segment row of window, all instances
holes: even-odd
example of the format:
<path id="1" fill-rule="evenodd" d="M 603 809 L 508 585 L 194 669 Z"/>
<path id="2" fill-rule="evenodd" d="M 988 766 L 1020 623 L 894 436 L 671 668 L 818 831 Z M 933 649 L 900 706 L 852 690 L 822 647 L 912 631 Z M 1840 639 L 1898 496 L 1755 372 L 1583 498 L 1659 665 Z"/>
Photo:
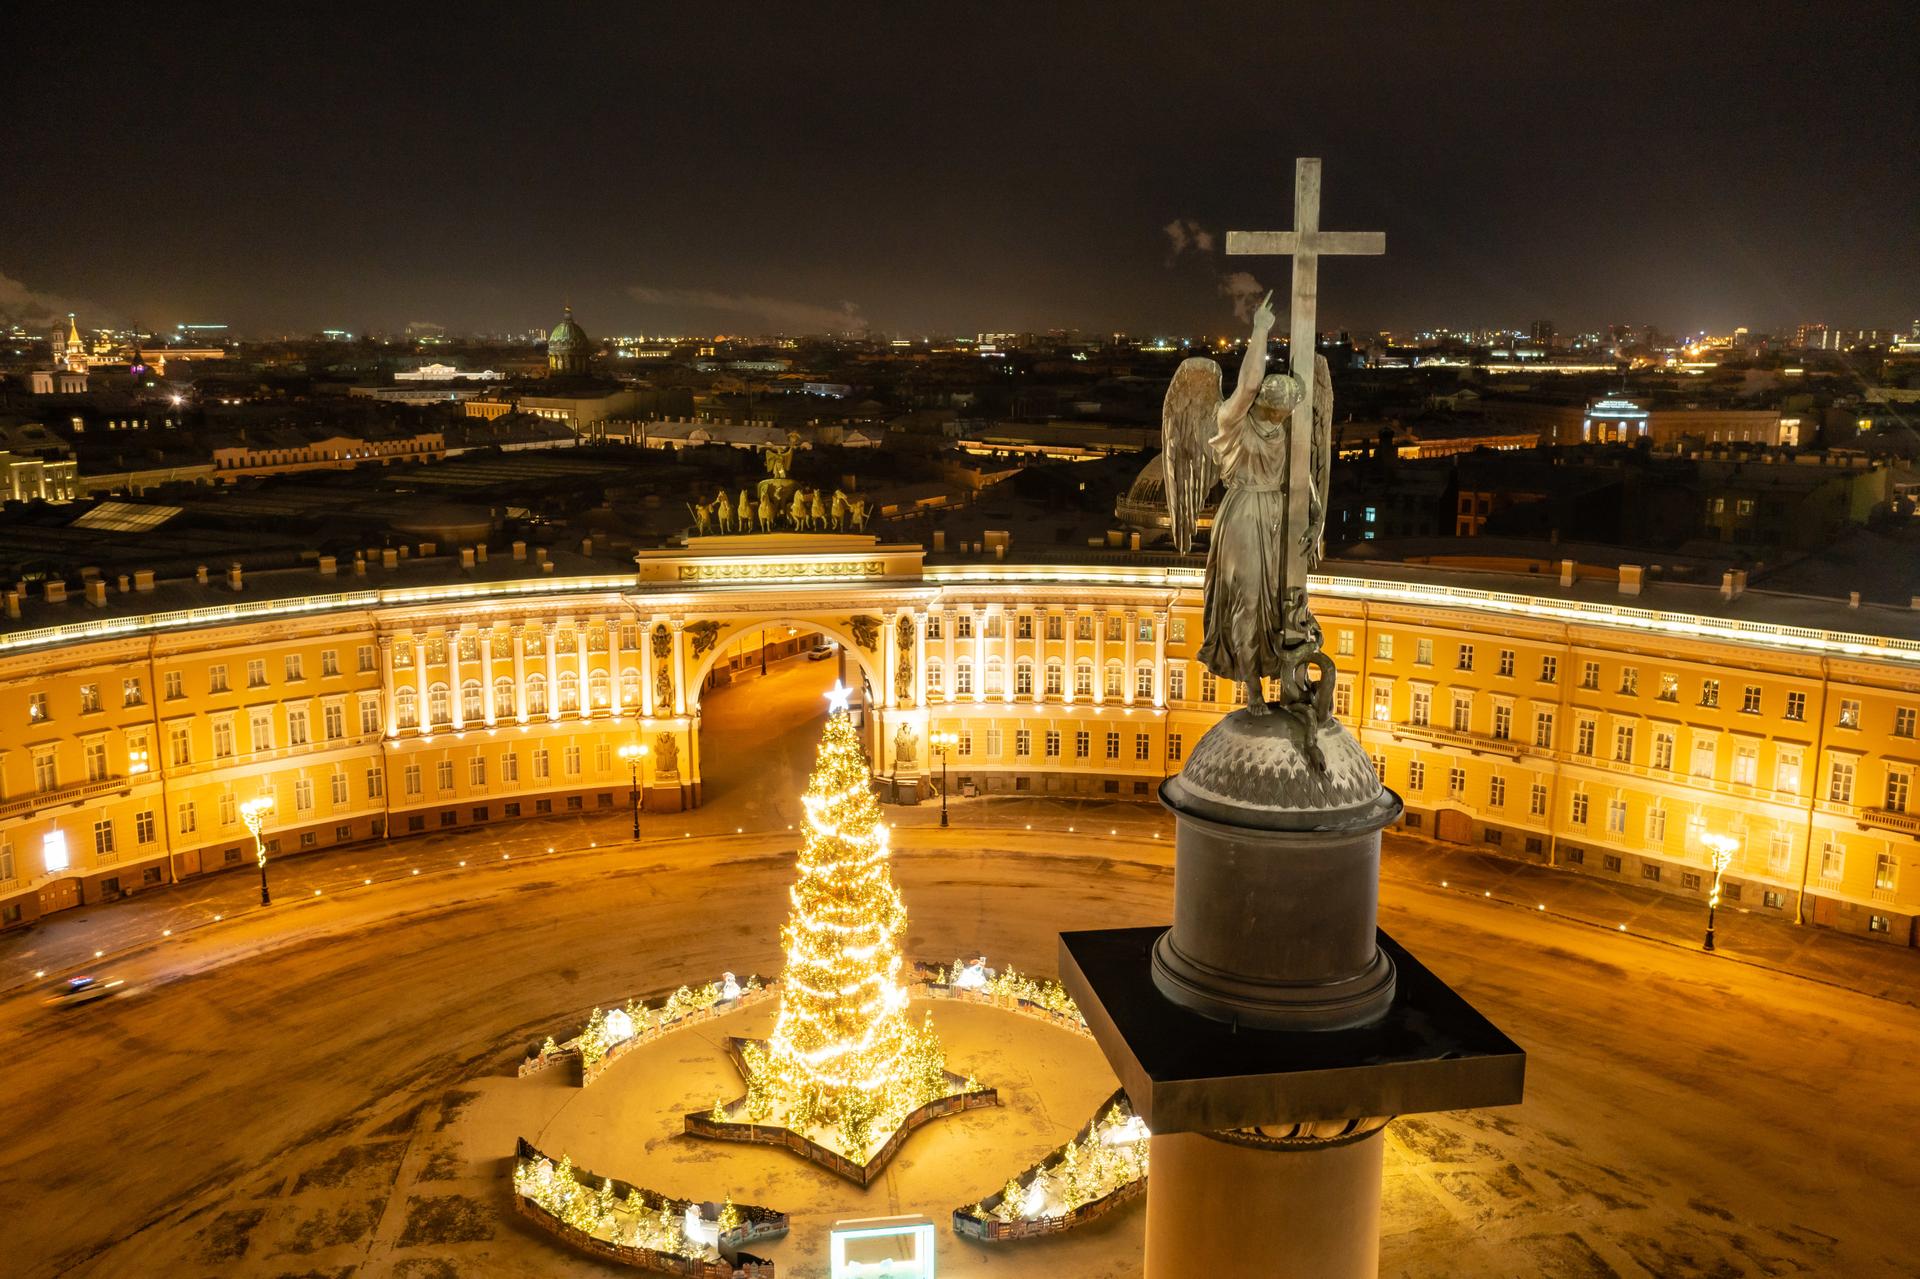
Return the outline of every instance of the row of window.
<path id="1" fill-rule="evenodd" d="M 60 874 L 72 868 L 65 831 L 57 828 L 42 836 L 42 872 L 47 875 Z M 120 851 L 119 825 L 110 816 L 92 822 L 93 849 L 97 861 L 113 861 Z M 147 808 L 133 814 L 132 831 L 135 847 L 145 847 L 157 842 L 156 812 Z M 223 829 L 240 825 L 239 795 L 230 787 L 217 798 L 217 821 Z M 315 782 L 308 778 L 296 778 L 291 785 L 294 814 L 312 812 L 315 801 Z M 184 836 L 198 831 L 198 812 L 195 800 L 180 800 L 176 807 L 176 829 Z M 327 780 L 333 805 L 340 806 L 351 803 L 349 779 L 345 771 L 335 771 Z M 377 766 L 364 770 L 367 799 L 379 799 L 384 793 L 384 775 Z M 0 844 L 0 883 L 15 879 L 14 853 L 10 844 Z M 303 839 L 303 847 L 312 843 Z"/>
<path id="2" fill-rule="evenodd" d="M 415 642 L 400 641 L 393 646 L 394 665 L 398 668 L 412 668 L 417 653 L 428 665 L 446 664 L 448 658 L 448 642 L 445 636 L 432 635 Z M 558 654 L 576 653 L 583 635 L 589 652 L 606 652 L 608 647 L 608 627 L 593 626 L 575 629 L 568 626 L 554 631 L 553 649 Z M 453 651 L 461 661 L 480 661 L 482 636 L 464 632 L 457 634 Z M 530 627 L 522 633 L 523 654 L 527 656 L 543 656 L 546 650 L 545 634 L 536 627 Z M 491 637 L 491 653 L 495 658 L 508 659 L 513 655 L 511 632 L 497 630 Z M 621 647 L 628 651 L 636 651 L 640 645 L 640 627 L 636 624 L 624 624 L 617 628 Z M 662 624 L 655 629 L 658 635 L 670 634 Z"/>
<path id="3" fill-rule="evenodd" d="M 1075 616 L 1074 636 L 1077 641 L 1092 642 L 1099 635 L 1109 642 L 1125 643 L 1127 620 L 1122 613 L 1107 613 L 1103 632 L 1099 630 L 1095 615 L 1082 612 Z M 980 619 L 979 638 L 1005 639 L 1005 614 L 989 611 Z M 958 610 L 952 614 L 955 640 L 976 639 L 975 614 Z M 1029 640 L 1036 637 L 1035 615 L 1029 613 L 1012 614 L 1014 639 Z M 1044 618 L 1044 638 L 1049 641 L 1062 641 L 1065 636 L 1065 618 L 1058 614 L 1050 614 Z M 1136 616 L 1134 636 L 1137 642 L 1151 644 L 1155 642 L 1154 621 L 1151 616 Z M 944 641 L 945 613 L 931 612 L 926 618 L 926 640 Z M 1187 618 L 1168 618 L 1168 642 L 1176 644 L 1187 642 Z"/>
<path id="4" fill-rule="evenodd" d="M 1689 775 L 1709 780 L 1718 779 L 1718 731 L 1695 729 L 1693 733 Z M 1778 746 L 1773 790 L 1788 795 L 1801 794 L 1803 755 L 1799 749 Z M 1733 750 L 1730 782 L 1747 786 L 1759 785 L 1759 744 L 1738 743 Z M 1912 769 L 1902 765 L 1888 765 L 1883 807 L 1899 813 L 1908 809 Z M 1852 804 L 1856 766 L 1851 759 L 1837 758 L 1830 765 L 1828 795 L 1830 802 Z M 1676 731 L 1661 729 L 1653 732 L 1646 766 L 1659 771 L 1676 771 Z M 1611 761 L 1631 765 L 1636 763 L 1637 725 L 1615 724 L 1611 744 Z M 1596 716 L 1582 715 L 1577 718 L 1573 755 L 1596 759 L 1598 752 L 1598 721 Z M 1432 699 L 1430 689 L 1415 688 L 1410 697 L 1408 725 L 1415 727 L 1432 727 Z M 1554 749 L 1555 711 L 1535 711 L 1531 744 L 1538 749 Z M 1471 731 L 1472 694 L 1455 691 L 1452 695 L 1450 729 L 1464 734 Z M 1510 705 L 1494 705 L 1489 735 L 1498 740 L 1512 740 L 1513 714 Z M 1375 722 L 1391 721 L 1391 684 L 1383 681 L 1375 684 L 1371 712 Z M 1335 715 L 1350 715 L 1350 693 L 1344 684 L 1335 689 Z"/>
<path id="5" fill-rule="evenodd" d="M 579 711 L 581 682 L 576 672 L 564 671 L 554 680 L 554 697 L 550 700 L 548 679 L 540 672 L 526 676 L 525 708 L 528 715 L 546 715 L 553 707 L 566 714 Z M 463 680 L 459 693 L 462 723 L 480 723 L 487 714 L 485 686 L 477 679 Z M 434 682 L 427 690 L 428 723 L 443 726 L 452 722 L 453 692 L 446 683 Z M 400 728 L 419 728 L 420 697 L 416 687 L 402 684 L 394 691 L 396 721 Z M 492 682 L 494 717 L 507 719 L 518 715 L 515 680 L 504 675 Z M 605 670 L 593 670 L 587 679 L 587 693 L 593 707 L 608 707 L 613 681 Z M 620 697 L 622 706 L 638 706 L 641 696 L 641 675 L 630 667 L 620 677 Z"/>
<path id="6" fill-rule="evenodd" d="M 79 710 L 83 715 L 105 710 L 105 685 L 96 681 L 79 685 Z M 120 707 L 144 706 L 146 699 L 143 679 L 138 676 L 125 676 L 120 681 Z M 184 672 L 177 670 L 163 672 L 163 697 L 171 702 L 187 697 Z M 246 687 L 253 690 L 268 687 L 268 661 L 262 657 L 246 662 Z M 30 722 L 41 723 L 51 719 L 49 694 L 41 691 L 29 694 L 28 711 Z M 285 654 L 281 663 L 284 683 L 299 682 L 305 678 L 304 654 Z M 220 662 L 208 668 L 208 694 L 231 692 L 228 666 Z M 320 675 L 325 679 L 342 675 L 337 649 L 322 650 Z M 358 647 L 358 670 L 364 674 L 378 671 L 376 651 L 370 644 Z"/>
<path id="7" fill-rule="evenodd" d="M 273 750 L 282 744 L 277 735 L 274 708 L 260 707 L 248 711 L 248 748 L 252 753 Z M 166 727 L 167 761 L 171 767 L 187 767 L 196 761 L 191 722 L 176 722 Z M 209 716 L 209 733 L 213 759 L 231 759 L 237 755 L 237 727 L 231 715 Z M 56 746 L 46 745 L 32 750 L 35 790 L 42 792 L 57 790 L 61 784 Z M 311 745 L 315 726 L 308 705 L 285 706 L 286 731 L 284 745 L 292 747 Z M 126 777 L 144 773 L 152 767 L 147 729 L 139 727 L 125 732 Z M 113 777 L 104 736 L 83 741 L 83 756 L 86 782 L 106 781 Z M 348 712 L 343 702 L 328 702 L 322 706 L 319 724 L 321 740 L 335 742 L 347 738 Z M 359 734 L 377 734 L 381 728 L 377 698 L 364 694 L 359 703 L 357 719 Z"/>
<path id="8" fill-rule="evenodd" d="M 955 660 L 952 692 L 956 696 L 968 696 L 978 692 L 989 696 L 1007 693 L 1005 665 L 1000 657 L 989 657 L 985 662 L 977 691 L 973 659 L 964 657 Z M 1125 667 L 1117 660 L 1104 665 L 1101 682 L 1102 696 L 1119 699 L 1125 695 Z M 1049 659 L 1042 670 L 1044 696 L 1064 697 L 1066 674 L 1063 662 Z M 1019 696 L 1032 696 L 1035 691 L 1035 663 L 1025 658 L 1015 661 L 1012 692 Z M 1090 699 L 1094 694 L 1095 667 L 1089 659 L 1076 662 L 1073 673 L 1073 695 Z M 1148 661 L 1135 664 L 1133 688 L 1136 699 L 1150 701 L 1154 696 L 1154 664 Z M 946 692 L 946 668 L 943 661 L 929 660 L 926 669 L 926 686 L 929 699 Z M 1183 701 L 1186 691 L 1186 676 L 1183 667 L 1169 667 L 1169 697 Z"/>
<path id="9" fill-rule="evenodd" d="M 1913 738 L 1920 723 L 1920 707 L 1895 707 L 1891 729 L 1895 736 Z M 1862 704 L 1858 699 L 1839 699 L 1834 724 L 1847 728 L 1861 728 Z M 1786 692 L 1782 718 L 1799 722 L 1806 719 L 1807 693 L 1796 690 Z M 1763 714 L 1763 688 L 1758 684 L 1742 685 L 1740 711 L 1746 714 Z M 1677 703 L 1680 699 L 1680 676 L 1670 672 L 1660 672 L 1656 700 Z M 1700 682 L 1698 705 L 1713 708 L 1721 705 L 1721 680 L 1704 677 Z M 1640 669 L 1625 665 L 1619 671 L 1618 695 L 1635 696 L 1640 692 Z M 1584 661 L 1578 688 L 1589 691 L 1601 690 L 1601 662 Z M 1463 643 L 1456 645 L 1455 670 L 1469 673 L 1475 669 L 1476 645 Z M 1417 638 L 1414 665 L 1434 665 L 1434 641 L 1428 638 Z M 1513 649 L 1500 649 L 1497 674 L 1502 677 L 1513 677 L 1518 656 Z M 1552 684 L 1558 679 L 1558 656 L 1542 655 L 1539 681 Z M 1393 660 L 1395 636 L 1383 632 L 1376 637 L 1376 660 Z M 1337 643 L 1339 655 L 1352 656 L 1354 649 L 1354 631 L 1340 630 Z"/>
<path id="10" fill-rule="evenodd" d="M 1066 730 L 1048 727 L 1016 726 L 1011 733 L 1014 758 L 1034 758 L 1037 740 L 1041 758 L 1054 759 L 1065 758 L 1064 749 L 1070 742 L 1074 759 L 1085 760 L 1093 758 L 1096 733 L 1091 729 Z M 954 754 L 962 760 L 975 758 L 1002 759 L 1008 734 L 995 722 L 985 724 L 963 723 L 955 734 Z M 1109 729 L 1099 734 L 1102 759 L 1113 761 L 1129 758 L 1140 763 L 1154 759 L 1151 733 L 1133 731 L 1130 744 L 1122 730 Z M 1176 763 L 1182 758 L 1182 739 L 1179 733 L 1167 734 L 1167 758 Z"/>
<path id="11" fill-rule="evenodd" d="M 1766 862 L 1768 870 L 1783 873 L 1791 868 L 1793 835 L 1783 828 L 1770 831 Z M 1834 836 L 1824 843 L 1818 868 L 1821 878 L 1836 884 L 1843 876 L 1846 852 L 1843 842 Z M 1626 835 L 1630 808 L 1625 797 L 1615 796 L 1606 799 L 1603 824 L 1608 835 Z M 1572 826 L 1590 827 L 1594 813 L 1593 795 L 1577 788 L 1568 796 L 1568 816 Z M 1657 802 L 1645 812 L 1644 839 L 1652 845 L 1664 844 L 1667 834 L 1668 811 Z M 1897 885 L 1898 859 L 1890 853 L 1876 854 L 1874 888 L 1891 892 Z M 1467 802 L 1467 772 L 1456 764 L 1446 769 L 1445 796 L 1455 802 Z M 1544 782 L 1532 782 L 1528 791 L 1528 816 L 1542 819 L 1547 815 L 1549 792 Z M 1416 758 L 1408 763 L 1407 787 L 1411 794 L 1425 794 L 1427 783 L 1427 763 Z M 1488 778 L 1487 808 L 1504 809 L 1507 803 L 1507 779 L 1497 774 Z M 1689 819 L 1688 841 L 1695 845 L 1704 829 L 1704 819 L 1696 815 Z M 1375 755 L 1372 762 L 1383 783 L 1387 782 L 1387 762 L 1384 755 Z"/>

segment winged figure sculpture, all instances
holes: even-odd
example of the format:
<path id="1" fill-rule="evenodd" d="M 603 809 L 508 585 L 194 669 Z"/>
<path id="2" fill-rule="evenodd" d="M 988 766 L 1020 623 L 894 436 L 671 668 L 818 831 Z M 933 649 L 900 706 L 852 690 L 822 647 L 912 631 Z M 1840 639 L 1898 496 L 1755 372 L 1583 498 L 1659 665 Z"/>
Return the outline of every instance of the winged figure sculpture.
<path id="1" fill-rule="evenodd" d="M 1273 680 L 1279 707 L 1323 719 L 1330 713 L 1333 667 L 1321 648 L 1321 631 L 1307 605 L 1306 576 L 1321 560 L 1331 448 L 1332 390 L 1327 361 L 1316 354 L 1307 447 L 1295 448 L 1296 412 L 1305 390 L 1293 374 L 1265 372 L 1273 312 L 1264 301 L 1254 316 L 1253 333 L 1235 385 L 1225 395 L 1220 364 L 1203 356 L 1187 359 L 1177 369 L 1164 399 L 1162 464 L 1173 540 L 1182 551 L 1190 551 L 1205 503 L 1219 482 L 1227 489 L 1212 521 L 1204 588 L 1204 640 L 1198 657 L 1214 674 L 1243 684 L 1248 710 L 1257 716 L 1270 712 L 1262 681 Z M 1295 485 L 1306 485 L 1305 504 L 1294 503 Z"/>

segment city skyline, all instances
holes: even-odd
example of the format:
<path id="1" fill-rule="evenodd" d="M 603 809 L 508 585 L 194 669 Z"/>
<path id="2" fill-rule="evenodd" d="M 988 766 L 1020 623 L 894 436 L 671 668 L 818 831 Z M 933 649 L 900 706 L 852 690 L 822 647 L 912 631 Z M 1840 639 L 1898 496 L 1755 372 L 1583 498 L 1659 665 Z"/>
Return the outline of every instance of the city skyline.
<path id="1" fill-rule="evenodd" d="M 1889 162 L 1918 121 L 1885 53 L 1899 14 L 1889 7 L 1838 24 L 1781 8 L 1730 33 L 1710 15 L 1529 14 L 1394 17 L 1403 41 L 1378 42 L 1379 11 L 1321 15 L 1310 32 L 1275 22 L 1270 40 L 1174 41 L 1169 19 L 1142 8 L 1089 32 L 1065 15 L 1023 15 L 1018 26 L 824 11 L 721 28 L 657 14 L 595 21 L 561 14 L 531 32 L 398 16 L 385 46 L 263 19 L 198 30 L 191 50 L 157 52 L 106 26 L 62 31 L 60 56 L 29 57 L 15 86 L 16 110 L 57 101 L 60 131 L 85 145 L 24 148 L 15 171 L 42 199 L 0 210 L 0 320 L 38 323 L 76 308 L 111 324 L 221 318 L 242 332 L 399 331 L 414 321 L 470 332 L 531 327 L 570 302 L 597 332 L 970 332 L 995 328 L 1214 332 L 1233 328 L 1234 272 L 1282 285 L 1284 261 L 1221 256 L 1224 230 L 1283 228 L 1291 207 L 1284 154 L 1322 154 L 1328 166 L 1327 223 L 1387 229 L 1388 258 L 1333 265 L 1323 329 L 1481 328 L 1551 318 L 1564 333 L 1652 317 L 1672 331 L 1763 329 L 1812 320 L 1865 328 L 1910 324 L 1920 253 L 1909 234 L 1920 177 Z M 792 59 L 801 34 L 852 24 L 860 36 Z M 125 200 L 127 149 L 142 157 L 142 199 Z M 717 52 L 738 87 L 717 92 L 707 63 Z M 1739 59 L 1697 61 L 1697 49 L 1731 42 Z"/>

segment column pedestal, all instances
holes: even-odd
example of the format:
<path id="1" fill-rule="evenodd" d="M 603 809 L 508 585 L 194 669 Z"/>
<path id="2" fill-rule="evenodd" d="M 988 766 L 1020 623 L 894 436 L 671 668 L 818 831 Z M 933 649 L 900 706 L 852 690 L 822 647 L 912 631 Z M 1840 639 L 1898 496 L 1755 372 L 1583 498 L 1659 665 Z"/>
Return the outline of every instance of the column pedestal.
<path id="1" fill-rule="evenodd" d="M 1384 1132 L 1384 1125 L 1349 1137 L 1289 1144 L 1221 1134 L 1178 1133 L 1151 1137 L 1144 1279 L 1192 1279 L 1196 1276 L 1260 1275 L 1265 1279 L 1375 1279 L 1378 1273 L 1378 1221 L 1381 1198 Z"/>
<path id="2" fill-rule="evenodd" d="M 1151 1136 L 1146 1279 L 1354 1278 L 1376 1275 L 1384 1125 L 1390 1116 L 1519 1101 L 1524 1077 L 1524 1053 L 1376 926 L 1379 832 L 1400 813 L 1400 800 L 1381 786 L 1370 760 L 1337 721 L 1278 710 L 1260 716 L 1237 710 L 1208 731 L 1160 797 L 1177 818 L 1173 927 L 1118 929 L 1062 934 L 1061 976 Z"/>

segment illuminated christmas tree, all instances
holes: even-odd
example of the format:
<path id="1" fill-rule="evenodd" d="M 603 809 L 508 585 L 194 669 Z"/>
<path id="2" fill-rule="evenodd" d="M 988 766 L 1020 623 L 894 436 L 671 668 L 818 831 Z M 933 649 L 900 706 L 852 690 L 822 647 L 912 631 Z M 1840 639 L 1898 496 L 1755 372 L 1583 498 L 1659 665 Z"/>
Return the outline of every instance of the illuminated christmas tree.
<path id="1" fill-rule="evenodd" d="M 870 786 L 868 764 L 846 707 L 845 689 L 837 688 L 805 799 L 806 821 L 790 917 L 782 936 L 786 956 L 778 1020 L 763 1053 L 749 1053 L 748 1114 L 761 1120 L 770 1115 L 794 1130 L 833 1129 L 844 1151 L 858 1159 L 917 1106 L 956 1091 L 930 1020 L 917 1027 L 910 1017 L 900 947 L 906 912 L 890 877 L 887 833 Z"/>

